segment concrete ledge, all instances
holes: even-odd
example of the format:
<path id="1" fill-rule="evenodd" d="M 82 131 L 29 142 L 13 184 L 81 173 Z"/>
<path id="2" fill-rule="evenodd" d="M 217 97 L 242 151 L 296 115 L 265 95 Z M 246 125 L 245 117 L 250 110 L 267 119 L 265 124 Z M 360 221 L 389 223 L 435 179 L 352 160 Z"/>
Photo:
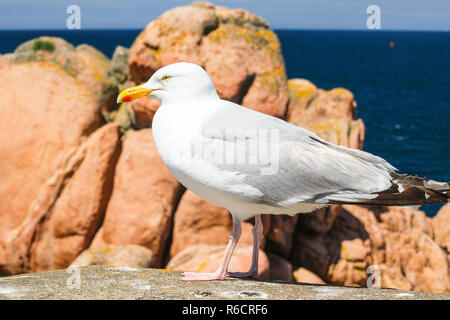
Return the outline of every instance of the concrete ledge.
<path id="1" fill-rule="evenodd" d="M 428 299 L 450 299 L 450 295 L 443 294 L 402 291 L 391 289 L 374 289 L 317 285 L 310 285 L 294 283 L 240 279 L 227 279 L 223 281 L 199 282 L 181 282 L 179 271 L 122 267 L 89 266 L 73 269 L 67 269 L 40 273 L 19 275 L 0 278 L 0 299 L 166 299 L 213 299 L 217 300 L 238 299 L 279 299 L 283 300 L 300 299 L 339 299 L 364 300 L 387 299 L 391 300 Z"/>

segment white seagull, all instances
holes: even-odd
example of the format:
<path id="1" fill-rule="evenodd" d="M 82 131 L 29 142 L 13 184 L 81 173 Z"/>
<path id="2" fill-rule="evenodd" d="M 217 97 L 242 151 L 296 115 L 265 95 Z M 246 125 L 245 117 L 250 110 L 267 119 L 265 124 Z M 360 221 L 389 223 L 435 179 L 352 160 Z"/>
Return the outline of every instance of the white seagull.
<path id="1" fill-rule="evenodd" d="M 396 169 L 383 159 L 366 152 L 333 144 L 322 139 L 315 134 L 301 127 L 222 99 L 218 95 L 212 81 L 205 70 L 196 64 L 181 62 L 166 66 L 156 71 L 146 83 L 120 92 L 117 102 L 127 102 L 149 95 L 161 102 L 153 120 L 152 129 L 155 143 L 165 164 L 172 174 L 186 187 L 205 200 L 230 211 L 233 221 L 233 227 L 223 260 L 218 270 L 213 273 L 184 272 L 181 280 L 194 281 L 223 279 L 227 276 L 242 277 L 258 277 L 258 255 L 263 229 L 260 214 L 286 214 L 291 215 L 308 212 L 330 204 L 396 205 L 407 206 L 449 201 L 450 184 L 395 173 Z M 232 254 L 241 234 L 240 222 L 255 216 L 253 232 L 253 252 L 251 268 L 248 272 L 236 273 L 227 272 Z"/>

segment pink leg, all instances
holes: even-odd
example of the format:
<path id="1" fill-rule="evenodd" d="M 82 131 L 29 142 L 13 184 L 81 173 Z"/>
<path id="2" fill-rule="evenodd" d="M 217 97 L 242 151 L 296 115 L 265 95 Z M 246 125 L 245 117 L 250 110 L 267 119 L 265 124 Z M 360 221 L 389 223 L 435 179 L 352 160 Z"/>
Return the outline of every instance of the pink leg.
<path id="1" fill-rule="evenodd" d="M 252 230 L 253 236 L 253 246 L 252 263 L 250 268 L 248 272 L 231 272 L 227 274 L 228 276 L 242 278 L 258 278 L 258 266 L 259 250 L 261 243 L 263 232 L 263 226 L 261 218 L 261 214 L 255 217 L 255 224 Z"/>
<path id="2" fill-rule="evenodd" d="M 238 242 L 242 232 L 240 222 L 238 218 L 232 215 L 233 219 L 233 227 L 231 232 L 229 241 L 221 264 L 217 271 L 212 273 L 182 272 L 182 281 L 196 281 L 219 280 L 223 280 L 227 274 L 229 263 L 231 259 L 234 250 Z"/>

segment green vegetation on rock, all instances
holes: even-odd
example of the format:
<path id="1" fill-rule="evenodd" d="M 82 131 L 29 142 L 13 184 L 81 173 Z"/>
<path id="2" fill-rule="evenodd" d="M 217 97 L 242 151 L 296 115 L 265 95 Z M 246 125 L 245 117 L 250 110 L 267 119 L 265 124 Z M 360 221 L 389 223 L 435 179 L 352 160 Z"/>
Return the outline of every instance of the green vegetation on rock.
<path id="1" fill-rule="evenodd" d="M 44 50 L 49 52 L 53 52 L 55 49 L 55 45 L 52 43 L 54 42 L 38 39 L 34 41 L 32 48 L 33 51 Z"/>

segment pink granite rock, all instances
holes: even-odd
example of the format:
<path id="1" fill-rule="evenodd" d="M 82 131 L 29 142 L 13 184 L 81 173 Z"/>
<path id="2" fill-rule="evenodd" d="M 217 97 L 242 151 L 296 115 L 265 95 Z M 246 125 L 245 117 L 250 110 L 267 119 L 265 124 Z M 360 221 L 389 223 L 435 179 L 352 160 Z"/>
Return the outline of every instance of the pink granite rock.
<path id="1" fill-rule="evenodd" d="M 279 39 L 263 19 L 247 11 L 240 9 L 233 10 L 223 7 L 218 7 L 206 2 L 196 2 L 189 5 L 175 8 L 164 13 L 157 19 L 151 22 L 137 38 L 130 50 L 129 70 L 131 80 L 137 83 L 145 82 L 157 69 L 168 64 L 181 61 L 193 62 L 204 67 L 211 77 L 221 97 L 241 104 L 247 107 L 279 117 L 285 117 L 287 109 L 288 94 L 285 69 Z M 141 109 L 145 100 L 150 110 L 155 109 L 150 104 L 150 98 L 142 98 L 140 104 Z"/>
<path id="2" fill-rule="evenodd" d="M 112 67 L 111 62 L 105 55 L 90 45 L 82 44 L 75 47 L 64 39 L 56 37 L 43 36 L 25 42 L 16 48 L 13 54 L 9 55 L 8 59 L 14 63 L 20 63 L 32 61 L 45 61 L 52 62 L 58 65 L 70 75 L 86 85 L 92 92 L 96 98 L 99 109 L 103 112 L 111 108 L 116 106 L 115 100 L 117 93 L 117 89 L 115 81 L 109 76 L 109 71 Z"/>
<path id="3" fill-rule="evenodd" d="M 434 232 L 434 237 L 435 241 L 449 253 L 450 253 L 450 204 L 446 204 L 439 210 L 436 216 L 432 219 L 432 223 Z"/>
<path id="4" fill-rule="evenodd" d="M 115 171 L 113 191 L 106 212 L 102 228 L 102 241 L 107 244 L 136 244 L 149 248 L 153 253 L 154 258 L 153 265 L 160 266 L 172 224 L 172 217 L 182 187 L 165 166 L 155 146 L 151 129 L 143 129 L 138 131 L 130 130 L 126 133 L 121 154 Z"/>
<path id="5" fill-rule="evenodd" d="M 313 284 L 325 284 L 325 283 L 322 279 L 312 272 L 304 268 L 298 268 L 293 274 L 294 277 L 296 282 L 302 283 Z"/>
<path id="6" fill-rule="evenodd" d="M 433 232 L 431 219 L 426 217 L 422 211 L 397 207 L 369 207 L 345 205 L 335 220 L 330 230 L 325 233 L 297 230 L 294 242 L 293 263 L 304 267 L 314 272 L 328 283 L 343 285 L 355 285 L 366 286 L 370 276 L 377 273 L 381 287 L 388 287 L 409 290 L 440 292 L 450 292 L 447 255 L 433 239 Z"/>
<path id="7" fill-rule="evenodd" d="M 361 149 L 364 140 L 365 130 L 364 124 L 361 119 L 354 120 L 356 105 L 353 95 L 350 91 L 342 88 L 337 88 L 327 91 L 318 88 L 308 80 L 302 79 L 290 79 L 288 82 L 290 98 L 288 113 L 288 121 L 310 130 L 311 130 L 326 140 L 338 144 Z"/>
<path id="8" fill-rule="evenodd" d="M 95 248 L 91 248 L 84 251 L 72 262 L 71 266 L 80 266 L 78 267 L 93 265 L 118 266 L 124 266 L 142 268 L 146 268 L 153 267 L 152 262 L 153 259 L 151 250 L 147 248 L 137 245 L 105 245 Z"/>
<path id="9" fill-rule="evenodd" d="M 271 280 L 275 280 L 292 281 L 293 277 L 293 268 L 290 262 L 287 260 L 275 254 L 269 253 L 268 252 L 267 256 L 269 260 L 270 268 L 269 279 Z"/>
<path id="10" fill-rule="evenodd" d="M 58 269 L 68 267 L 71 263 L 82 251 L 88 247 L 103 219 L 108 201 L 111 195 L 114 170 L 120 150 L 119 130 L 117 124 L 108 124 L 94 132 L 78 151 L 80 158 L 70 174 L 70 178 L 64 182 L 64 187 L 45 218 L 40 223 L 35 232 L 33 244 L 30 251 L 31 271 L 36 272 Z"/>
<path id="11" fill-rule="evenodd" d="M 58 179 L 51 180 L 64 171 L 68 160 L 93 131 L 100 126 L 101 122 L 97 101 L 91 90 L 83 83 L 75 79 L 56 64 L 47 62 L 27 62 L 19 64 L 9 64 L 3 67 L 0 76 L 0 87 L 8 93 L 0 96 L 0 108 L 3 115 L 0 120 L 2 131 L 0 139 L 0 250 L 0 267 L 6 273 L 25 272 L 28 268 L 28 251 L 31 245 L 34 230 L 38 222 L 47 212 L 47 208 L 51 207 L 59 191 Z"/>

